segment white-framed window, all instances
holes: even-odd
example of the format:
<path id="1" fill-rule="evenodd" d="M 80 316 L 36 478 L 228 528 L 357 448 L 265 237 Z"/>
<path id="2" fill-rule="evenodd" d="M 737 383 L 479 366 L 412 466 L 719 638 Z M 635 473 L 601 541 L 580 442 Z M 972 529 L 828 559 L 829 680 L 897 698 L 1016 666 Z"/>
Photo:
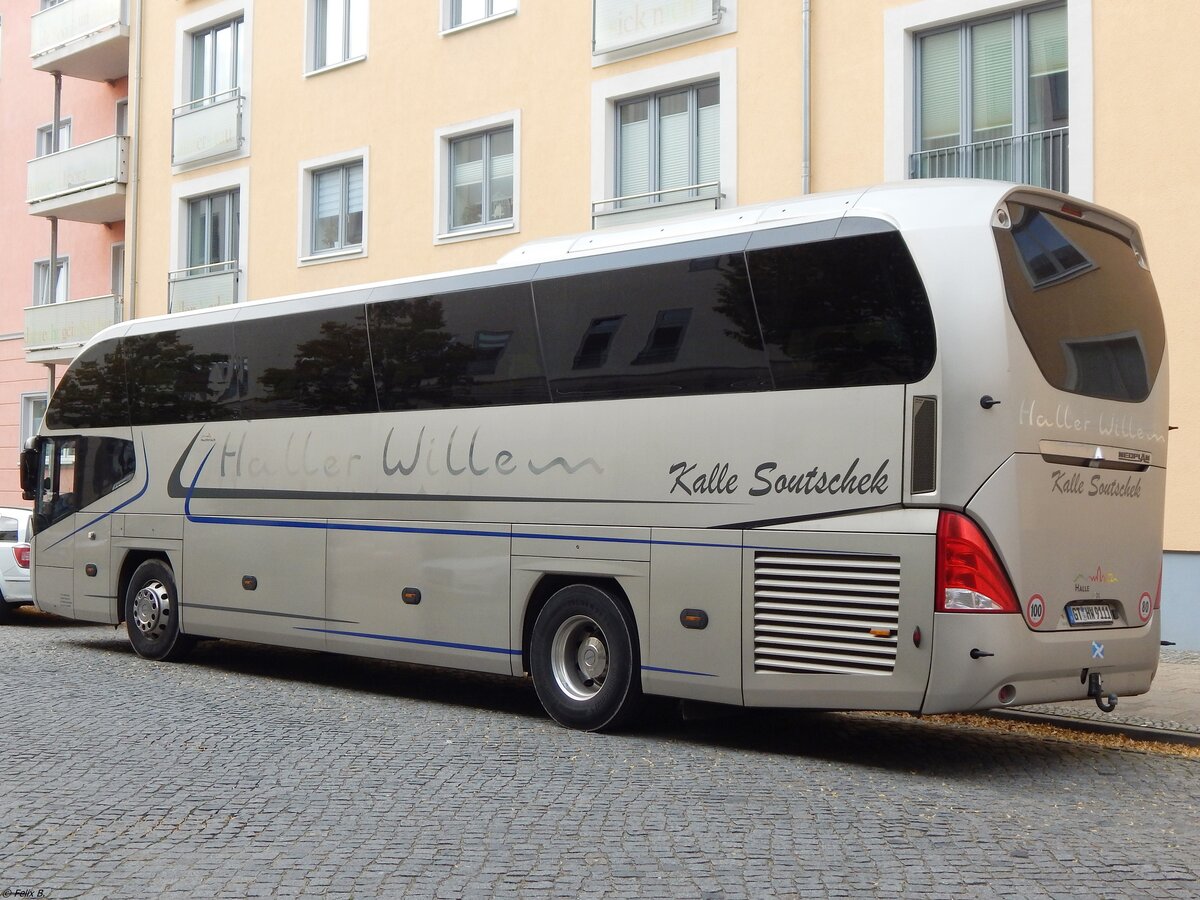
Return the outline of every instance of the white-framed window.
<path id="1" fill-rule="evenodd" d="M 312 73 L 362 59 L 367 55 L 369 30 L 368 23 L 368 0 L 308 0 L 309 39 L 306 71 Z"/>
<path id="2" fill-rule="evenodd" d="M 236 187 L 187 199 L 187 269 L 190 275 L 197 276 L 238 269 L 238 257 L 240 246 L 240 189 Z"/>
<path id="3" fill-rule="evenodd" d="M 228 93 L 239 90 L 243 82 L 244 60 L 245 55 L 243 35 L 244 27 L 244 18 L 240 16 L 190 32 L 191 70 L 188 85 L 189 100 L 194 102 L 219 100 Z"/>
<path id="4" fill-rule="evenodd" d="M 1068 155 L 1069 118 L 1066 4 L 1020 8 L 1015 11 L 935 28 L 914 35 L 916 95 L 914 131 L 916 142 L 909 173 L 914 177 L 978 177 L 1024 182 L 1065 191 L 1069 189 Z"/>
<path id="5" fill-rule="evenodd" d="M 221 304 L 239 302 L 246 300 L 246 281 L 243 265 L 247 258 L 249 191 L 249 171 L 247 167 L 177 182 L 172 186 L 171 267 L 168 282 L 171 312 L 193 307 L 195 299 L 202 296 Z"/>
<path id="6" fill-rule="evenodd" d="M 472 26 L 490 20 L 513 15 L 518 11 L 519 0 L 442 0 L 442 33 Z"/>
<path id="7" fill-rule="evenodd" d="M 591 109 L 591 191 L 594 216 L 634 207 L 667 206 L 693 199 L 711 206 L 737 204 L 737 50 L 731 49 L 593 82 Z M 632 195 L 645 195 L 633 200 L 617 200 Z"/>
<path id="8" fill-rule="evenodd" d="M 65 302 L 69 295 L 68 285 L 69 269 L 69 259 L 65 257 L 58 257 L 56 261 L 57 276 L 52 292 L 51 283 L 51 268 L 49 259 L 34 260 L 33 305 L 47 305 L 51 303 Z"/>
<path id="9" fill-rule="evenodd" d="M 28 392 L 21 395 L 20 447 L 24 447 L 29 439 L 37 434 L 48 405 L 48 395 L 44 392 Z"/>
<path id="10" fill-rule="evenodd" d="M 450 141 L 450 230 L 512 221 L 513 209 L 513 128 L 509 127 L 459 137 Z"/>
<path id="11" fill-rule="evenodd" d="M 215 162 L 249 155 L 251 147 L 251 76 L 253 65 L 252 41 L 254 0 L 221 0 L 193 13 L 179 17 L 175 23 L 177 46 L 175 69 L 172 162 L 176 174 Z"/>
<path id="12" fill-rule="evenodd" d="M 924 0 L 884 10 L 884 179 L 945 175 L 992 177 L 1049 185 L 1090 200 L 1094 189 L 1093 41 L 1091 0 L 1017 3 L 1012 0 Z"/>
<path id="13" fill-rule="evenodd" d="M 300 263 L 305 264 L 366 255 L 369 187 L 367 150 L 362 148 L 347 153 L 307 161 L 301 164 L 301 214 Z"/>
<path id="14" fill-rule="evenodd" d="M 596 67 L 736 32 L 738 28 L 738 8 L 739 0 L 599 0 L 590 0 L 592 19 L 592 66 Z"/>
<path id="15" fill-rule="evenodd" d="M 435 242 L 444 242 L 519 230 L 519 208 L 520 112 L 515 110 L 493 116 L 439 129 L 435 132 Z"/>
<path id="16" fill-rule="evenodd" d="M 35 155 L 39 157 L 46 156 L 55 151 L 53 140 L 53 122 L 37 128 L 36 137 Z M 71 148 L 71 118 L 60 119 L 58 138 L 58 145 L 57 152 Z"/>
<path id="17" fill-rule="evenodd" d="M 617 197 L 632 197 L 619 203 L 622 207 L 680 200 L 718 192 L 720 171 L 720 84 L 716 80 L 701 84 L 684 86 L 620 101 L 616 105 L 617 157 L 615 175 Z"/>
<path id="18" fill-rule="evenodd" d="M 114 134 L 121 136 L 129 136 L 128 117 L 128 98 L 121 98 L 115 102 L 115 119 L 114 123 L 115 129 Z"/>

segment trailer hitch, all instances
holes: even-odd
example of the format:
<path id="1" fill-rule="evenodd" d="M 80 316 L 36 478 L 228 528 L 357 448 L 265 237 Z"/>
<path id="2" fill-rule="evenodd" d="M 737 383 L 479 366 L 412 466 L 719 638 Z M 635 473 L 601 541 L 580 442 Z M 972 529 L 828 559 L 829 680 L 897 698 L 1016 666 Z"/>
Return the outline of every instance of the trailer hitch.
<path id="1" fill-rule="evenodd" d="M 1103 676 L 1099 673 L 1090 673 L 1088 680 L 1088 697 L 1094 698 L 1099 709 L 1106 713 L 1111 713 L 1116 709 L 1119 698 L 1115 693 L 1110 692 L 1105 694 L 1103 684 Z"/>

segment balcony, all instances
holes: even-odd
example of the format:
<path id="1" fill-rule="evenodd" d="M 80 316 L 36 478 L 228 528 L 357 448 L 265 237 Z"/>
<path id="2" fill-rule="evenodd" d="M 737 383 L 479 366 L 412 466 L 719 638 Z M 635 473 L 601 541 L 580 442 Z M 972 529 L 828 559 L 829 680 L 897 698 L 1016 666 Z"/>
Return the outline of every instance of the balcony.
<path id="1" fill-rule="evenodd" d="M 719 181 L 605 199 L 592 203 L 592 229 L 667 219 L 720 208 L 720 202 L 724 196 L 720 191 Z"/>
<path id="2" fill-rule="evenodd" d="M 196 266 L 170 273 L 168 286 L 169 312 L 174 313 L 207 308 L 235 303 L 238 297 L 240 271 L 236 261 Z"/>
<path id="3" fill-rule="evenodd" d="M 173 112 L 172 164 L 176 166 L 200 163 L 238 152 L 242 144 L 242 115 L 243 99 L 240 89 L 235 89 L 193 101 L 176 108 Z"/>
<path id="4" fill-rule="evenodd" d="M 115 135 L 28 161 L 27 198 L 30 214 L 98 224 L 113 223 L 124 219 L 128 165 L 129 137 Z"/>
<path id="5" fill-rule="evenodd" d="M 1067 193 L 1069 188 L 1069 128 L 1052 130 L 913 153 L 910 157 L 910 178 L 961 177 L 991 179 L 1029 184 Z"/>
<path id="6" fill-rule="evenodd" d="M 77 350 L 99 331 L 122 320 L 122 306 L 120 298 L 112 295 L 26 307 L 24 333 L 26 360 L 30 362 L 65 362 L 73 359 Z"/>
<path id="7" fill-rule="evenodd" d="M 45 72 L 59 71 L 66 76 L 95 81 L 112 81 L 128 76 L 130 27 L 127 0 L 66 0 L 33 14 L 31 22 L 31 55 L 34 69 Z"/>

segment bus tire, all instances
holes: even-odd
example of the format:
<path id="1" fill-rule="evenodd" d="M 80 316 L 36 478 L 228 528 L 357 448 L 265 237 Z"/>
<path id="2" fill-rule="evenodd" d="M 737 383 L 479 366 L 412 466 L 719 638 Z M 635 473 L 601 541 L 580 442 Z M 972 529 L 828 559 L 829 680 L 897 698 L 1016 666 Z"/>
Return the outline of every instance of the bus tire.
<path id="1" fill-rule="evenodd" d="M 565 587 L 553 594 L 536 618 L 531 638 L 530 668 L 538 698 L 551 717 L 562 726 L 589 731 L 610 730 L 628 722 L 641 707 L 640 665 L 635 625 L 624 605 L 607 592 L 593 585 L 578 584 Z"/>
<path id="2" fill-rule="evenodd" d="M 195 639 L 180 632 L 178 592 L 170 567 L 161 561 L 152 559 L 144 562 L 135 570 L 126 592 L 124 606 L 125 618 L 130 642 L 139 656 L 152 660 L 175 661 L 183 658 L 192 648 Z"/>

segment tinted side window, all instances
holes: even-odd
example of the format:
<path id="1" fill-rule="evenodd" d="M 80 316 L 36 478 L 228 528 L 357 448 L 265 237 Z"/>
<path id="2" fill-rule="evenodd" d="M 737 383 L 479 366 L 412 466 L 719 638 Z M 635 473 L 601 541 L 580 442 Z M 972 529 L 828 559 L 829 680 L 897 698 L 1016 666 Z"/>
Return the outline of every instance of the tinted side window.
<path id="1" fill-rule="evenodd" d="M 134 425 L 145 425 L 230 420 L 238 417 L 238 374 L 233 357 L 233 326 L 229 323 L 126 337 L 123 342 L 130 385 L 130 414 Z"/>
<path id="2" fill-rule="evenodd" d="M 747 252 L 750 276 L 777 389 L 819 388 L 904 383 L 918 380 L 929 372 L 935 357 L 935 337 L 932 316 L 922 281 L 898 232 L 885 232 Z"/>
<path id="3" fill-rule="evenodd" d="M 358 306 L 234 322 L 236 356 L 242 368 L 242 417 L 250 419 L 308 415 L 350 414 L 377 411 L 364 309 Z"/>
<path id="4" fill-rule="evenodd" d="M 0 542 L 18 542 L 18 523 L 16 519 L 6 516 L 0 516 Z"/>
<path id="5" fill-rule="evenodd" d="M 770 381 L 742 255 L 722 255 L 551 278 L 534 282 L 538 320 L 554 400 L 559 401 L 720 393 L 769 389 Z"/>
<path id="6" fill-rule="evenodd" d="M 118 339 L 112 339 L 88 348 L 71 364 L 51 399 L 45 418 L 47 427 L 53 429 L 82 429 L 127 426 L 130 422 L 126 390 L 125 360 Z"/>
<path id="7" fill-rule="evenodd" d="M 381 410 L 505 405 L 546 402 L 549 397 L 538 346 L 529 284 L 486 287 L 440 295 L 375 303 L 367 306 L 375 377 Z"/>

